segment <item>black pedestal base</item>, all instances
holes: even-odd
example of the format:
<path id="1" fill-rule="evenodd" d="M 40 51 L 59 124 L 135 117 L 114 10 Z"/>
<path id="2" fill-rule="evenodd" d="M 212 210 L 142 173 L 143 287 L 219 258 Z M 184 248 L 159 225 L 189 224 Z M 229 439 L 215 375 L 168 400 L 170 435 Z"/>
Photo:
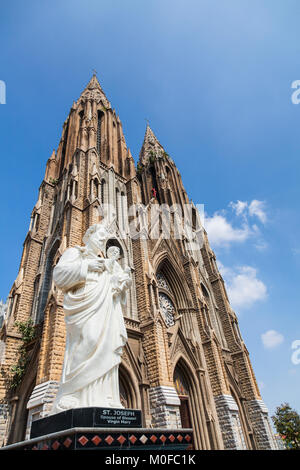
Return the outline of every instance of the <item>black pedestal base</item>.
<path id="1" fill-rule="evenodd" d="M 54 433 L 68 429 L 77 428 L 99 428 L 103 427 L 108 428 L 138 428 L 142 426 L 141 417 L 141 411 L 134 409 L 123 409 L 90 407 L 88 408 L 78 408 L 72 409 L 37 420 L 32 422 L 30 438 L 33 438 Z"/>

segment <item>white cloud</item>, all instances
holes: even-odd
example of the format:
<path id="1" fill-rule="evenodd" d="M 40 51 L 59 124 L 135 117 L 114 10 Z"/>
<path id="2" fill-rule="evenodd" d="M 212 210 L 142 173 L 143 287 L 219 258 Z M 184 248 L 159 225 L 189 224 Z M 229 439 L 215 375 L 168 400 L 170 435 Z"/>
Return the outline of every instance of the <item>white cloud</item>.
<path id="1" fill-rule="evenodd" d="M 263 223 L 265 223 L 267 220 L 267 216 L 264 208 L 265 208 L 265 201 L 253 200 L 252 201 L 249 205 L 249 215 L 251 216 L 255 216 Z"/>
<path id="2" fill-rule="evenodd" d="M 261 335 L 261 337 L 263 344 L 266 349 L 273 349 L 280 345 L 284 340 L 284 336 L 280 333 L 274 330 L 268 330 L 268 331 Z"/>
<path id="3" fill-rule="evenodd" d="M 228 211 L 224 210 L 215 212 L 212 217 L 205 216 L 205 228 L 208 234 L 210 243 L 218 247 L 223 246 L 227 247 L 231 244 L 236 242 L 240 243 L 245 241 L 251 237 L 260 237 L 259 243 L 255 247 L 261 251 L 267 247 L 266 243 L 262 240 L 259 227 L 255 224 L 250 224 L 249 219 L 250 217 L 254 217 L 258 218 L 260 222 L 265 223 L 267 219 L 265 208 L 265 201 L 253 200 L 250 202 L 237 200 L 237 202 L 230 201 L 229 206 L 235 214 L 236 216 L 240 218 L 240 226 L 233 226 L 233 222 L 228 219 Z"/>
<path id="4" fill-rule="evenodd" d="M 237 200 L 237 202 L 230 202 L 229 205 L 236 214 L 237 216 L 241 216 L 242 214 L 246 219 L 247 215 L 254 216 L 255 216 L 263 223 L 267 222 L 267 217 L 265 209 L 265 202 L 263 201 L 258 200 L 254 199 L 249 204 L 248 201 L 243 201 Z"/>
<path id="5" fill-rule="evenodd" d="M 238 309 L 251 307 L 255 302 L 263 300 L 267 297 L 267 287 L 261 280 L 257 278 L 257 270 L 250 266 L 243 266 L 233 269 L 225 267 L 219 262 L 219 269 L 226 283 L 227 291 L 230 302 L 233 307 Z"/>
<path id="6" fill-rule="evenodd" d="M 239 216 L 243 214 L 247 208 L 248 207 L 248 203 L 245 201 L 239 201 L 238 199 L 237 203 L 231 202 L 230 202 L 229 206 L 235 211 L 237 216 Z"/>
<path id="7" fill-rule="evenodd" d="M 242 242 L 246 240 L 251 234 L 251 230 L 246 224 L 241 228 L 234 228 L 228 220 L 222 215 L 216 213 L 211 217 L 205 217 L 205 228 L 208 234 L 209 241 L 214 245 L 218 246 L 222 245 L 226 246 L 233 242 Z"/>

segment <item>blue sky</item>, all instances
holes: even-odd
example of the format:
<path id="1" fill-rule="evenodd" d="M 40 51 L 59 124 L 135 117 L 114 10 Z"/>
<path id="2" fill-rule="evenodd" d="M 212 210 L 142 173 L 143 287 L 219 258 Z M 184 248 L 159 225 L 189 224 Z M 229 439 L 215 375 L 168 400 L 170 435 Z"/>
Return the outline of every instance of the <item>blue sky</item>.
<path id="1" fill-rule="evenodd" d="M 292 82 L 300 78 L 299 2 L 290 0 L 186 0 L 152 0 L 148 2 L 137 0 L 66 0 L 62 1 L 14 0 L 1 6 L 0 27 L 1 50 L 0 77 L 7 86 L 6 105 L 0 105 L 1 177 L 0 194 L 2 205 L 0 287 L 0 298 L 5 299 L 17 273 L 23 242 L 28 228 L 30 213 L 36 201 L 38 187 L 43 177 L 46 161 L 59 141 L 63 123 L 74 100 L 78 98 L 95 68 L 104 91 L 121 118 L 127 143 L 136 160 L 142 143 L 147 118 L 161 143 L 176 162 L 189 195 L 195 203 L 205 203 L 207 229 L 230 294 L 264 399 L 272 414 L 277 405 L 286 400 L 300 412 L 300 365 L 291 362 L 293 340 L 300 340 L 299 313 L 300 224 L 299 205 L 300 106 L 291 103 Z"/>

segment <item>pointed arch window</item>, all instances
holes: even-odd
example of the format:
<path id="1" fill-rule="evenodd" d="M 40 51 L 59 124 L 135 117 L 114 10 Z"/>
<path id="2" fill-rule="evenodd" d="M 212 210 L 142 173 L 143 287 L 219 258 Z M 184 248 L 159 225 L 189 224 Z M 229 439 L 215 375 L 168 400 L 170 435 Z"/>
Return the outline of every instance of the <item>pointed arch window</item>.
<path id="1" fill-rule="evenodd" d="M 39 227 L 40 219 L 40 214 L 36 212 L 35 215 L 34 220 L 34 224 L 33 229 L 36 231 L 38 231 Z"/>
<path id="2" fill-rule="evenodd" d="M 39 295 L 38 305 L 36 313 L 36 324 L 42 321 L 44 317 L 44 312 L 47 302 L 49 292 L 51 287 L 52 281 L 52 277 L 54 265 L 53 266 L 55 256 L 59 246 L 59 241 L 57 241 L 51 249 L 47 257 L 43 280 Z"/>
<path id="3" fill-rule="evenodd" d="M 97 131 L 97 138 L 96 145 L 97 151 L 100 157 L 101 147 L 101 123 L 103 115 L 104 114 L 100 111 L 98 111 Z"/>
<path id="4" fill-rule="evenodd" d="M 121 226 L 124 231 L 125 225 L 125 195 L 123 191 L 122 190 L 120 198 L 121 220 Z"/>
<path id="5" fill-rule="evenodd" d="M 120 222 L 120 192 L 118 188 L 116 188 L 116 203 L 115 201 L 116 207 L 116 219 L 119 224 Z"/>
<path id="6" fill-rule="evenodd" d="M 73 200 L 77 199 L 78 195 L 78 182 L 74 179 L 72 179 L 70 184 L 71 196 L 72 200 Z"/>
<path id="7" fill-rule="evenodd" d="M 35 324 L 37 310 L 38 302 L 38 293 L 40 281 L 40 275 L 38 275 L 35 280 L 34 285 L 34 292 L 32 304 L 31 317 Z"/>
<path id="8" fill-rule="evenodd" d="M 218 312 L 216 311 L 212 301 L 211 296 L 208 292 L 205 286 L 201 283 L 201 287 L 202 293 L 204 297 L 206 305 L 204 308 L 205 308 L 205 313 L 209 320 L 210 327 L 213 327 L 214 330 L 221 343 L 225 348 L 226 346 L 226 342 L 222 327 L 221 321 L 218 315 Z"/>
<path id="9" fill-rule="evenodd" d="M 57 221 L 56 219 L 58 208 L 58 204 L 59 204 L 58 200 L 58 196 L 57 194 L 54 196 L 53 203 L 51 210 L 51 221 L 50 226 L 51 224 L 50 233 L 52 233 L 53 232 L 55 225 Z M 69 190 L 69 185 L 68 188 Z"/>
<path id="10" fill-rule="evenodd" d="M 175 324 L 175 317 L 176 311 L 175 304 L 173 300 L 173 295 L 169 283 L 166 278 L 162 272 L 158 272 L 156 276 L 157 283 L 158 289 L 158 294 L 159 308 L 162 314 L 166 324 L 168 328 Z"/>
<path id="11" fill-rule="evenodd" d="M 69 120 L 66 125 L 65 131 L 64 133 L 62 149 L 61 154 L 61 159 L 60 174 L 63 172 L 65 161 L 67 144 L 69 131 Z"/>
<path id="12" fill-rule="evenodd" d="M 164 318 L 165 322 L 168 327 L 173 326 L 175 322 L 174 320 L 175 312 L 175 307 L 172 301 L 168 295 L 163 292 L 159 292 L 159 306 Z"/>
<path id="13" fill-rule="evenodd" d="M 161 272 L 157 273 L 156 277 L 159 288 L 160 287 L 170 292 L 171 292 L 170 286 L 169 285 L 165 277 Z"/>
<path id="14" fill-rule="evenodd" d="M 100 196 L 100 186 L 99 182 L 97 178 L 93 178 L 95 179 L 91 180 L 91 191 L 92 199 L 99 198 Z"/>

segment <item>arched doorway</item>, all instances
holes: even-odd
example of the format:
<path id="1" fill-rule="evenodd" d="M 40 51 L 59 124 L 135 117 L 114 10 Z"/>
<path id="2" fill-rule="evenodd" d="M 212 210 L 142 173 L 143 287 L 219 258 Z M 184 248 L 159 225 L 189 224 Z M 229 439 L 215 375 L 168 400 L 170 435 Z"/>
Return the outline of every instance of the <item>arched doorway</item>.
<path id="1" fill-rule="evenodd" d="M 124 407 L 125 408 L 132 408 L 131 402 L 130 398 L 131 398 L 129 393 L 127 385 L 124 381 L 123 377 L 120 374 L 119 377 L 119 385 L 120 399 L 121 403 Z"/>
<path id="2" fill-rule="evenodd" d="M 119 386 L 120 400 L 122 405 L 126 408 L 133 409 L 138 407 L 139 405 L 135 388 L 130 374 L 124 364 L 120 364 L 119 371 Z"/>
<path id="3" fill-rule="evenodd" d="M 174 372 L 174 384 L 180 400 L 180 409 L 181 423 L 183 428 L 192 428 L 191 413 L 191 406 L 190 389 L 186 378 L 181 368 L 177 365 Z"/>

